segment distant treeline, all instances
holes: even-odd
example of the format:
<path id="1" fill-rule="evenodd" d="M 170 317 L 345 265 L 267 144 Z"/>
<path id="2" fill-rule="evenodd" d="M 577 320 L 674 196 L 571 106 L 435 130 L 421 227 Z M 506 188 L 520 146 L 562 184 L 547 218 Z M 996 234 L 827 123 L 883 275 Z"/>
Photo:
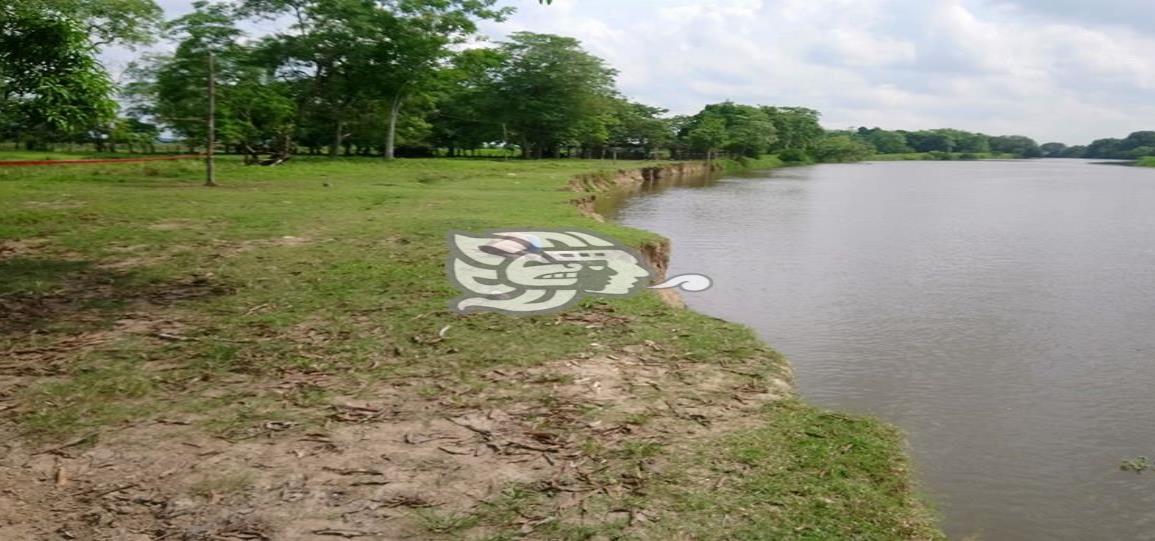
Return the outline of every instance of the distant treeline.
<path id="1" fill-rule="evenodd" d="M 958 130 L 890 131 L 875 128 L 827 132 L 814 109 L 724 102 L 708 105 L 695 115 L 669 116 L 666 110 L 627 99 L 616 88 L 616 71 L 583 49 L 577 39 L 521 31 L 494 45 L 469 47 L 485 40 L 477 32 L 478 21 L 504 19 L 512 9 L 496 7 L 496 0 L 239 0 L 194 3 L 193 12 L 167 22 L 153 0 L 11 0 L 0 8 L 0 140 L 19 142 L 29 149 L 44 149 L 57 144 L 93 145 L 98 150 L 152 152 L 159 136 L 172 136 L 190 151 L 205 148 L 210 81 L 215 99 L 215 139 L 219 149 L 243 155 L 252 163 L 275 163 L 295 153 L 341 156 L 519 155 L 525 158 L 563 157 L 672 158 L 758 157 L 772 152 L 793 163 L 856 161 L 875 155 L 916 153 L 948 158 L 1071 156 L 1126 157 L 1155 153 L 1155 132 L 1141 132 L 1123 140 L 1102 140 L 1085 147 L 1041 146 L 1026 136 L 992 136 Z M 160 33 L 175 44 L 170 52 L 145 55 L 127 71 L 124 83 L 115 85 L 95 57 L 103 44 L 142 44 Z M 289 24 L 283 31 L 255 38 L 242 30 L 275 21 Z"/>
<path id="2" fill-rule="evenodd" d="M 173 137 L 191 150 L 205 148 L 210 89 L 215 97 L 215 139 L 219 149 L 248 156 L 253 163 L 263 162 L 262 155 L 310 154 L 399 156 L 503 154 L 532 158 L 555 157 L 683 158 L 754 157 L 775 152 L 792 161 L 852 161 L 870 156 L 875 150 L 852 136 L 828 133 L 819 125 L 819 112 L 807 108 L 745 105 L 727 102 L 710 105 L 695 115 L 669 116 L 664 109 L 628 100 L 616 89 L 616 72 L 572 38 L 521 31 L 494 45 L 469 48 L 485 40 L 477 34 L 477 21 L 503 19 L 512 11 L 491 0 L 427 0 L 334 2 L 330 0 L 239 0 L 195 3 L 193 12 L 166 22 L 152 0 L 14 0 L 0 8 L 4 36 L 0 41 L 0 138 L 40 150 L 61 143 L 95 146 L 97 150 L 149 152 L 160 135 Z M 137 44 L 160 32 L 175 44 L 168 53 L 145 55 L 128 70 L 124 83 L 116 86 L 95 60 L 101 43 Z M 287 21 L 285 30 L 253 39 L 242 28 L 267 25 L 270 20 Z M 136 16 L 125 20 L 108 14 L 126 10 Z"/>
<path id="3" fill-rule="evenodd" d="M 1133 159 L 1137 160 L 1151 156 L 1155 156 L 1155 131 L 1137 131 L 1122 139 L 1112 138 L 1098 139 L 1087 145 L 1068 146 L 1062 143 L 1047 143 L 1041 146 L 1043 157 L 1058 158 L 1118 159 Z"/>
<path id="4" fill-rule="evenodd" d="M 878 128 L 860 128 L 843 132 L 873 147 L 878 154 L 896 154 L 927 153 L 933 156 L 955 157 L 962 156 L 1008 155 L 1020 158 L 1038 158 L 1138 159 L 1149 156 L 1155 156 L 1155 131 L 1136 131 L 1123 139 L 1099 139 L 1088 145 L 1068 146 L 1064 143 L 1052 142 L 1041 144 L 1026 136 L 990 136 L 983 134 L 951 129 L 942 129 L 918 131 L 889 131 Z"/>
<path id="5" fill-rule="evenodd" d="M 894 154 L 927 153 L 967 157 L 982 157 L 990 155 L 1008 155 L 1018 158 L 1029 158 L 1042 157 L 1044 154 L 1039 144 L 1029 137 L 1018 135 L 989 136 L 985 134 L 953 129 L 940 129 L 916 131 L 906 131 L 902 130 L 890 131 L 876 128 L 861 128 L 844 132 L 857 140 L 869 145 L 879 154 Z"/>

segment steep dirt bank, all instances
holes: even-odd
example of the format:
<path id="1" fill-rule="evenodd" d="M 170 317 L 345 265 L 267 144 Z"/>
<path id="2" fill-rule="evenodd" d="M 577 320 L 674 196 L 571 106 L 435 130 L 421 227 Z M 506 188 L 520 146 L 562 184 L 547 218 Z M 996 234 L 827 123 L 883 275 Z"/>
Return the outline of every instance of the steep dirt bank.
<path id="1" fill-rule="evenodd" d="M 605 218 L 596 212 L 595 205 L 599 194 L 613 190 L 631 192 L 639 191 L 649 183 L 709 174 L 722 169 L 718 164 L 708 164 L 704 162 L 684 162 L 658 166 L 598 172 L 578 175 L 568 183 L 568 189 L 584 194 L 573 202 L 583 214 L 599 222 L 604 222 Z"/>
<path id="2" fill-rule="evenodd" d="M 613 190 L 631 193 L 639 191 L 651 183 L 673 180 L 712 174 L 722 169 L 721 165 L 702 162 L 681 162 L 666 165 L 578 175 L 569 182 L 568 186 L 571 190 L 583 193 L 582 197 L 575 199 L 573 203 L 583 215 L 600 222 L 604 222 L 606 218 L 596 211 L 596 204 L 599 194 Z M 667 276 L 670 254 L 670 244 L 668 239 L 662 238 L 641 243 L 638 249 L 652 270 L 656 272 L 656 282 L 664 281 Z M 667 304 L 679 308 L 685 308 L 685 303 L 676 290 L 672 289 L 656 290 L 657 295 Z"/>

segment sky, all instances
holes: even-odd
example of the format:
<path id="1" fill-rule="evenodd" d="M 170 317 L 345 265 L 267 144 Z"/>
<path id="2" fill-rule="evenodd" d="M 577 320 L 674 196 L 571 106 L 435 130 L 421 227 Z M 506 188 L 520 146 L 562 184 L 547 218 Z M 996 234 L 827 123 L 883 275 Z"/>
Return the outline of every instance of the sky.
<path id="1" fill-rule="evenodd" d="M 1126 136 L 1129 132 L 1155 128 L 1155 21 L 1148 0 L 761 0 L 556 0 L 548 7 L 535 0 L 503 0 L 518 10 L 507 22 L 484 22 L 481 30 L 495 42 L 518 30 L 572 36 L 618 71 L 618 86 L 626 97 L 680 114 L 696 113 L 704 104 L 730 100 L 742 103 L 810 107 L 822 112 L 824 126 L 833 129 L 861 126 L 911 130 L 949 127 L 993 134 L 1023 134 L 1039 140 L 1082 144 L 1098 138 Z M 190 11 L 192 0 L 157 0 L 170 16 Z M 121 50 L 106 52 L 106 61 L 115 72 L 133 56 Z M 253 32 L 268 32 L 269 22 Z"/>

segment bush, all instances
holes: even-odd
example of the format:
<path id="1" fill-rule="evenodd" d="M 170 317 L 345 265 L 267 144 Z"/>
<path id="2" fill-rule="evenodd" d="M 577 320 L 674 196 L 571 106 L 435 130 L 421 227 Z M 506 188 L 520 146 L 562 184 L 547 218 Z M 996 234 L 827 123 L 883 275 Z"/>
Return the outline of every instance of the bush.
<path id="1" fill-rule="evenodd" d="M 778 157 L 783 161 L 789 163 L 809 163 L 813 162 L 813 158 L 805 151 L 801 149 L 786 149 L 778 153 Z"/>
<path id="2" fill-rule="evenodd" d="M 866 159 L 875 153 L 874 148 L 851 137 L 844 135 L 837 135 L 828 137 L 819 143 L 813 155 L 821 162 L 854 162 Z"/>

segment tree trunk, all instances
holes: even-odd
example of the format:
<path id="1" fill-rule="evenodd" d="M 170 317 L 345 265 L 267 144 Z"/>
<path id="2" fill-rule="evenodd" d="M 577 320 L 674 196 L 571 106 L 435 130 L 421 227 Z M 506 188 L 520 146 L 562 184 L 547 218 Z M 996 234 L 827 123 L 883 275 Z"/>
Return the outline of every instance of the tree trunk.
<path id="1" fill-rule="evenodd" d="M 342 145 L 343 135 L 343 121 L 338 120 L 336 123 L 334 137 L 329 149 L 329 158 L 336 158 Z"/>
<path id="2" fill-rule="evenodd" d="M 394 159 L 395 155 L 396 126 L 399 116 L 399 112 L 402 100 L 402 96 L 399 92 L 394 98 L 389 111 L 388 124 L 384 154 L 384 159 L 389 160 Z"/>

